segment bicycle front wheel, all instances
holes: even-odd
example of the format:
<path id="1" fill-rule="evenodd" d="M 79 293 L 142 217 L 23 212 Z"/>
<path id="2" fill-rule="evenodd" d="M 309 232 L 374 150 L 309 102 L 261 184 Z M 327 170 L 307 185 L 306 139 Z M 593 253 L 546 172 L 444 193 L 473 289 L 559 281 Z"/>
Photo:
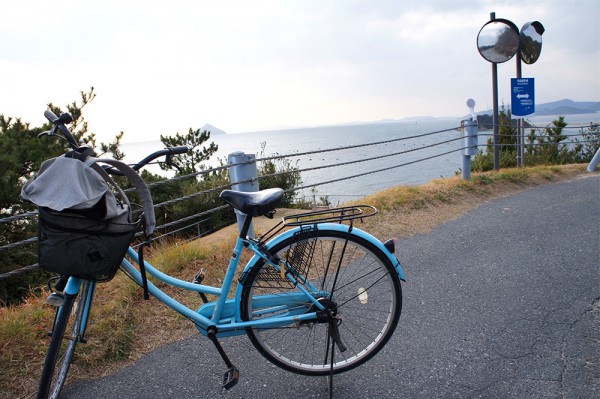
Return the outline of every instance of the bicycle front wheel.
<path id="1" fill-rule="evenodd" d="M 83 322 L 86 311 L 86 304 L 88 295 L 92 295 L 93 287 L 92 289 L 93 282 L 87 280 L 83 282 L 80 293 L 73 295 L 65 295 L 65 302 L 59 307 L 55 321 L 50 343 L 41 377 L 37 398 L 40 399 L 57 399 L 63 387 L 72 361 L 76 346 L 81 338 Z"/>
<path id="2" fill-rule="evenodd" d="M 298 285 L 282 278 L 281 271 L 264 262 L 260 262 L 251 269 L 244 278 L 241 302 L 241 317 L 246 321 L 292 315 L 305 314 L 317 310 L 309 298 L 299 290 L 299 285 L 307 289 L 320 303 L 334 315 L 341 342 L 348 348 L 344 352 L 336 351 L 332 356 L 331 321 L 315 320 L 271 329 L 247 328 L 247 334 L 258 351 L 271 362 L 289 371 L 307 375 L 325 375 L 347 371 L 362 364 L 374 356 L 387 342 L 394 332 L 401 312 L 402 298 L 399 278 L 390 260 L 379 248 L 361 237 L 335 230 L 311 230 L 300 243 L 294 236 L 285 240 L 270 251 L 277 254 L 286 264 L 295 263 L 301 257 L 303 265 L 299 268 L 292 266 Z"/>

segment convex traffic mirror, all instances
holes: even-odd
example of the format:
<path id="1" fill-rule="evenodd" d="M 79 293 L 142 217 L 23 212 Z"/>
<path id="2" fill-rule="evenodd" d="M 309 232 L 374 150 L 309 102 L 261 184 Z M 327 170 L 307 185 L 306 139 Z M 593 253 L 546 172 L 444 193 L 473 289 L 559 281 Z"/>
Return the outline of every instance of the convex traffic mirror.
<path id="1" fill-rule="evenodd" d="M 522 60 L 527 64 L 532 64 L 537 61 L 540 55 L 542 47 L 542 34 L 544 33 L 545 29 L 541 23 L 537 21 L 532 22 L 527 22 L 522 28 L 520 34 L 520 49 Z"/>
<path id="2" fill-rule="evenodd" d="M 502 63 L 511 59 L 517 52 L 519 48 L 519 43 L 520 37 L 518 28 L 510 21 L 502 19 L 495 19 L 485 24 L 481 29 L 477 37 L 477 46 L 481 56 L 490 62 L 497 63 Z"/>

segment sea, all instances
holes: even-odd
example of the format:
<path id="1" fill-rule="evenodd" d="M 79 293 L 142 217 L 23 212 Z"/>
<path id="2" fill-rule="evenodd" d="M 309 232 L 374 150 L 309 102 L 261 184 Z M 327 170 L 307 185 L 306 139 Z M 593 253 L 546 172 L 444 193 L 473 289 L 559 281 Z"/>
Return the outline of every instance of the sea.
<path id="1" fill-rule="evenodd" d="M 422 119 L 312 127 L 230 134 L 212 135 L 210 140 L 219 146 L 217 153 L 206 163 L 206 167 L 214 167 L 227 160 L 229 154 L 240 151 L 260 158 L 285 154 L 291 165 L 301 169 L 302 186 L 312 186 L 298 191 L 298 197 L 311 201 L 319 201 L 324 196 L 333 205 L 360 198 L 393 186 L 423 184 L 433 179 L 450 177 L 460 173 L 462 159 L 461 118 L 430 118 Z M 150 153 L 164 147 L 160 140 L 121 144 L 127 162 L 135 162 Z M 566 115 L 565 119 L 570 126 L 578 126 L 592 123 L 600 123 L 600 113 Z M 527 122 L 539 127 L 547 127 L 557 116 L 544 116 L 526 117 Z M 479 144 L 484 146 L 492 131 L 480 131 Z M 167 174 L 154 166 L 153 173 Z M 303 154 L 315 151 L 319 153 Z"/>

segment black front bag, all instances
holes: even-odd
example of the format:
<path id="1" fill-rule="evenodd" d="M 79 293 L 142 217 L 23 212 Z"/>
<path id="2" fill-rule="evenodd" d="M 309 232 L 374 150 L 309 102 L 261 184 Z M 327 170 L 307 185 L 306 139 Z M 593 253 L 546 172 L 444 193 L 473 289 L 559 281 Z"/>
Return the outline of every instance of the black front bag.
<path id="1" fill-rule="evenodd" d="M 39 207 L 38 236 L 38 251 L 40 267 L 48 271 L 101 281 L 110 280 L 116 273 L 127 250 L 135 234 L 138 223 L 132 223 L 128 222 L 126 213 L 118 220 L 113 219 L 108 221 L 89 218 L 84 215 L 65 211 L 58 212 L 47 208 Z"/>
<path id="2" fill-rule="evenodd" d="M 38 251 L 40 267 L 48 271 L 99 281 L 108 281 L 114 277 L 134 237 L 139 221 L 134 221 L 130 203 L 126 195 L 98 163 L 106 163 L 116 168 L 132 182 L 141 198 L 144 211 L 144 227 L 147 238 L 151 235 L 155 225 L 154 214 L 150 192 L 141 178 L 133 169 L 119 161 L 87 157 L 82 160 L 68 157 L 59 157 L 44 162 L 39 172 L 25 184 L 21 193 L 23 199 L 38 205 Z"/>

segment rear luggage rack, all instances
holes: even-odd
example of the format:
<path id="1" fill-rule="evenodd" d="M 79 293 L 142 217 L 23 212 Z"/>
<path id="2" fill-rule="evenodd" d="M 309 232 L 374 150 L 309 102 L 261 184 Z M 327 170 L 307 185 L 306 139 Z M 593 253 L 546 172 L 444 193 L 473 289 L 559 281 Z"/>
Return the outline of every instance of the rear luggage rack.
<path id="1" fill-rule="evenodd" d="M 265 243 L 286 227 L 311 226 L 321 223 L 342 223 L 348 221 L 352 224 L 354 220 L 367 218 L 375 215 L 379 212 L 375 207 L 368 205 L 355 205 L 353 206 L 348 206 L 312 211 L 290 215 L 283 217 L 281 222 L 280 222 L 264 234 L 257 241 Z"/>
<path id="2" fill-rule="evenodd" d="M 378 212 L 375 207 L 368 205 L 357 205 L 355 206 L 348 206 L 307 212 L 283 217 L 283 224 L 290 227 L 301 226 L 320 223 L 339 223 L 346 221 L 366 218 L 374 215 Z"/>

